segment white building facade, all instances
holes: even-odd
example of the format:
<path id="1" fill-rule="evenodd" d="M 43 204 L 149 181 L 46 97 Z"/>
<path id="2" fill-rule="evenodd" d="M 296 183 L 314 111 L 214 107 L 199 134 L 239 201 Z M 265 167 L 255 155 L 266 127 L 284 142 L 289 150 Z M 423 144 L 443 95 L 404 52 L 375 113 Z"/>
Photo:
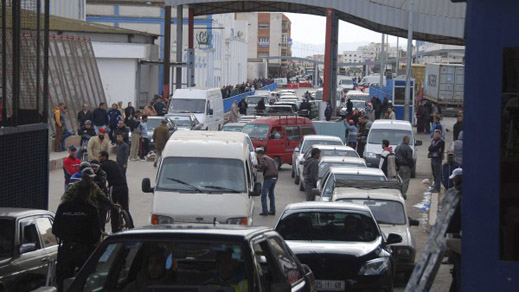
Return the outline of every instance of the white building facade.
<path id="1" fill-rule="evenodd" d="M 456 64 L 463 64 L 464 62 L 465 52 L 464 54 L 465 46 L 446 45 L 428 42 L 420 42 L 417 47 L 418 52 L 415 52 L 422 56 L 417 59 L 418 63 L 422 64 L 433 63 Z M 425 53 L 425 56 L 420 54 Z"/>

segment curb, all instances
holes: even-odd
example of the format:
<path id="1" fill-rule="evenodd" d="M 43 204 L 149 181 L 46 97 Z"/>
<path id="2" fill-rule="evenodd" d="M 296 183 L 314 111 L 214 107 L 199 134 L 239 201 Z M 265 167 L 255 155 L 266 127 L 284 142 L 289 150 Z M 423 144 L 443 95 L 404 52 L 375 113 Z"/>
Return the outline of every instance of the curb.
<path id="1" fill-rule="evenodd" d="M 437 218 L 438 212 L 439 197 L 439 193 L 433 193 L 432 192 L 431 197 L 429 212 L 429 220 L 428 218 L 429 227 L 435 226 L 434 225 L 435 223 Z"/>

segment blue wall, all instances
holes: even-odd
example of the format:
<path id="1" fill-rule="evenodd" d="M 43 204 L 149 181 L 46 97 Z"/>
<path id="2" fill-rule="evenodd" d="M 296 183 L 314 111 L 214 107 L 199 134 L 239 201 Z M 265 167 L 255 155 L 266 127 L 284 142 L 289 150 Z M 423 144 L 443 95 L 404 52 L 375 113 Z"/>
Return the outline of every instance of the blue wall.
<path id="1" fill-rule="evenodd" d="M 519 47 L 519 33 L 517 22 L 519 11 L 519 0 L 469 0 L 467 4 L 466 28 L 466 39 L 465 96 L 470 96 L 472 102 L 464 104 L 464 174 L 462 214 L 463 214 L 463 238 L 462 285 L 463 291 L 519 291 L 519 262 L 507 262 L 499 260 L 499 216 L 500 170 L 500 136 L 502 69 L 503 47 Z"/>
<path id="2" fill-rule="evenodd" d="M 249 91 L 251 92 L 248 92 L 224 99 L 224 112 L 228 112 L 231 110 L 233 102 L 236 101 L 239 103 L 241 99 L 245 98 L 250 95 L 254 95 L 254 91 Z M 277 83 L 273 83 L 271 84 L 266 86 L 259 89 L 267 89 L 271 91 L 275 90 L 277 87 Z"/>

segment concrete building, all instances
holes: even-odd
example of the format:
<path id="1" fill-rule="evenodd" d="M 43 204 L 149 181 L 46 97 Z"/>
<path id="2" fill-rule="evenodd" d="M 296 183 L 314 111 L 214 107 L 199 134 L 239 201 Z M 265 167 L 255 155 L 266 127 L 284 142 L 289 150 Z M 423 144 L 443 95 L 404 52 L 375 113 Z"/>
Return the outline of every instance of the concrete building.
<path id="1" fill-rule="evenodd" d="M 292 45 L 291 32 L 291 22 L 287 16 L 282 13 L 267 13 L 255 12 L 253 13 L 236 13 L 236 19 L 248 22 L 248 50 L 249 74 L 248 78 L 250 79 L 267 76 L 261 76 L 261 72 L 260 68 L 262 68 L 263 58 L 275 56 L 292 56 L 291 45 Z M 288 70 L 289 64 L 288 60 L 281 59 L 277 60 L 268 60 L 268 76 L 270 77 L 285 76 Z"/>
<path id="2" fill-rule="evenodd" d="M 357 51 L 344 51 L 342 55 L 338 56 L 343 58 L 343 62 L 350 63 L 361 63 L 365 61 L 361 52 Z"/>
<path id="3" fill-rule="evenodd" d="M 195 87 L 202 88 L 221 87 L 227 85 L 233 85 L 247 81 L 247 22 L 235 19 L 234 14 L 219 14 L 196 17 L 194 21 L 195 31 Z M 160 48 L 159 60 L 163 60 L 164 34 L 164 9 L 157 1 L 135 3 L 113 4 L 104 4 L 97 1 L 87 1 L 87 21 L 101 23 L 116 27 L 132 29 L 144 32 L 156 34 L 161 36 L 155 42 Z M 158 71 L 154 73 L 157 80 L 150 91 L 141 91 L 136 101 L 141 105 L 155 94 L 162 94 L 162 66 L 157 63 L 153 65 L 147 65 Z M 176 8 L 172 7 L 171 46 L 171 61 L 176 62 Z M 183 61 L 185 63 L 188 38 L 187 16 L 188 11 L 186 7 L 183 11 Z M 173 66 L 170 73 L 171 94 L 174 87 L 175 71 Z M 182 83 L 186 84 L 187 69 L 183 69 L 182 75 L 183 79 Z"/>
<path id="4" fill-rule="evenodd" d="M 417 62 L 421 64 L 434 63 L 457 64 L 463 64 L 465 57 L 465 47 L 463 46 L 447 45 L 428 42 L 419 42 L 417 45 L 417 54 L 425 54 L 417 58 Z"/>

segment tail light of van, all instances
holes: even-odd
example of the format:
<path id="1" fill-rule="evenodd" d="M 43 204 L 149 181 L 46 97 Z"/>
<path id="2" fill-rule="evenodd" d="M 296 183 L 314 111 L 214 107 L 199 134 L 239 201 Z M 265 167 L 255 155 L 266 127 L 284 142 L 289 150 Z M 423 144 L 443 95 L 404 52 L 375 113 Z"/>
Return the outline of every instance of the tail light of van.
<path id="1" fill-rule="evenodd" d="M 152 214 L 151 219 L 151 224 L 153 225 L 166 224 L 170 224 L 174 223 L 174 221 L 172 217 L 154 214 Z"/>
<path id="2" fill-rule="evenodd" d="M 237 217 L 235 218 L 230 218 L 226 220 L 226 224 L 241 225 L 248 225 L 248 217 Z"/>

